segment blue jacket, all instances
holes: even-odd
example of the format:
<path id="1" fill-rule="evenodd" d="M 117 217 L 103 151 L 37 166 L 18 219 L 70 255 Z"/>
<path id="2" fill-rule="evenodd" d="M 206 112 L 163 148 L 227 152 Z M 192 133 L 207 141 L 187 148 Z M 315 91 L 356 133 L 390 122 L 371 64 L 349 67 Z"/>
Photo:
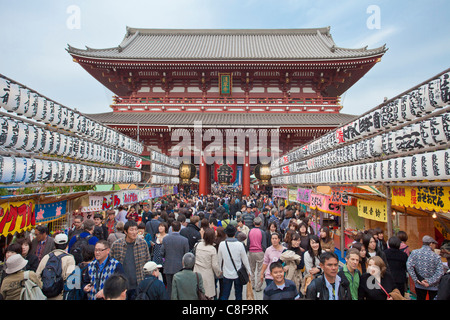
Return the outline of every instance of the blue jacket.
<path id="1" fill-rule="evenodd" d="M 70 241 L 69 244 L 68 248 L 68 252 L 70 252 L 71 248 L 75 243 L 77 241 L 77 237 L 75 236 L 73 236 Z M 97 237 L 93 236 L 89 239 L 88 243 L 95 246 L 99 239 Z M 79 236 L 81 238 L 85 238 L 89 236 L 90 234 L 91 233 L 84 231 L 86 232 L 82 232 Z"/>
<path id="2" fill-rule="evenodd" d="M 170 300 L 164 284 L 164 283 L 152 275 L 145 277 L 145 279 L 140 282 L 137 288 L 137 295 L 144 291 L 147 286 L 150 282 L 151 281 L 153 282 L 150 286 L 147 291 L 147 294 L 150 300 Z"/>

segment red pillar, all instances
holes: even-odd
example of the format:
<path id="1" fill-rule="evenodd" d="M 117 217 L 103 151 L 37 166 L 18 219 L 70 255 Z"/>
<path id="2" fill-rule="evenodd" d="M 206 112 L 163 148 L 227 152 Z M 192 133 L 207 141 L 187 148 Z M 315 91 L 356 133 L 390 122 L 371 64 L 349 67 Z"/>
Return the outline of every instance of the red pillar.
<path id="1" fill-rule="evenodd" d="M 207 171 L 207 166 L 202 155 L 200 160 L 199 169 L 199 195 L 206 195 L 208 194 L 207 185 L 208 176 Z"/>
<path id="2" fill-rule="evenodd" d="M 207 194 L 211 194 L 212 190 L 211 182 L 212 182 L 211 170 L 211 166 L 209 164 L 207 167 L 207 180 L 206 182 Z"/>
<path id="3" fill-rule="evenodd" d="M 245 196 L 249 196 L 250 194 L 250 164 L 249 157 L 248 144 L 246 144 L 246 148 L 244 161 L 242 175 L 242 195 Z"/>

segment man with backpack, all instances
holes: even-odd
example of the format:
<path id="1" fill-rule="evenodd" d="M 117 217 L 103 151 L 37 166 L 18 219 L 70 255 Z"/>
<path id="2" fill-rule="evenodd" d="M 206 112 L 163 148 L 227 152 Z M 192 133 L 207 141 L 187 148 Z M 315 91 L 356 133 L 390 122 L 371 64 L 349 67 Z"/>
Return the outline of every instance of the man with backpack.
<path id="1" fill-rule="evenodd" d="M 144 266 L 144 280 L 141 281 L 138 286 L 136 300 L 170 300 L 164 284 L 159 278 L 160 273 L 159 268 L 163 267 L 152 261 L 148 261 Z"/>
<path id="2" fill-rule="evenodd" d="M 6 275 L 3 279 L 0 290 L 0 300 L 28 300 L 35 299 L 46 300 L 42 296 L 42 292 L 40 288 L 42 288 L 42 283 L 38 276 L 32 271 L 24 271 L 28 261 L 24 259 L 21 254 L 14 254 L 7 258 L 5 263 L 6 267 L 4 271 Z M 24 282 L 26 276 L 28 276 L 28 283 Z"/>
<path id="3" fill-rule="evenodd" d="M 84 231 L 80 234 L 74 237 L 70 240 L 68 249 L 69 253 L 73 255 L 74 258 L 77 265 L 83 261 L 82 255 L 82 251 L 83 247 L 89 244 L 95 246 L 99 239 L 93 235 L 95 229 L 95 225 L 94 221 L 90 220 L 85 220 L 83 223 L 83 227 Z"/>
<path id="4" fill-rule="evenodd" d="M 42 280 L 42 292 L 47 296 L 48 300 L 63 300 L 63 295 L 64 283 L 68 276 L 69 276 L 75 265 L 75 260 L 73 256 L 66 251 L 68 244 L 68 238 L 66 234 L 62 233 L 56 235 L 54 240 L 56 249 L 43 257 L 36 271 L 37 276 Z"/>

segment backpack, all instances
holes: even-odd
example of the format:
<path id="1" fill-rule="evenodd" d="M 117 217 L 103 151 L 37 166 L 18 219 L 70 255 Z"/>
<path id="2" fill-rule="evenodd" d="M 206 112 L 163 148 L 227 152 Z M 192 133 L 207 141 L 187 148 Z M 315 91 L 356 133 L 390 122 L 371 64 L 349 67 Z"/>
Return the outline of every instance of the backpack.
<path id="1" fill-rule="evenodd" d="M 57 296 L 63 291 L 64 287 L 64 280 L 62 276 L 62 263 L 61 259 L 69 254 L 64 253 L 57 256 L 52 251 L 49 255 L 49 258 L 43 271 L 42 270 L 41 279 L 43 284 L 42 291 L 48 299 L 49 298 Z"/>
<path id="2" fill-rule="evenodd" d="M 78 235 L 76 237 L 76 241 L 72 246 L 69 253 L 73 255 L 75 260 L 75 264 L 77 265 L 83 261 L 82 252 L 83 247 L 89 245 L 89 240 L 94 236 L 90 234 L 89 236 L 83 238 Z"/>
<path id="3" fill-rule="evenodd" d="M 78 282 L 81 286 L 82 280 L 86 275 L 88 271 L 88 263 L 86 263 L 83 268 L 79 268 L 79 266 L 73 271 L 72 272 L 68 277 L 64 283 L 63 299 L 66 300 L 84 300 L 86 296 L 86 294 L 81 287 L 79 288 L 72 284 L 70 286 L 68 282 L 73 280 L 74 277 L 79 277 Z"/>
<path id="4" fill-rule="evenodd" d="M 150 298 L 147 293 L 152 284 L 156 281 L 156 279 L 152 279 L 148 284 L 143 291 L 139 292 L 136 297 L 135 300 L 150 300 Z"/>
<path id="5" fill-rule="evenodd" d="M 30 280 L 29 275 L 29 271 L 25 271 L 24 274 L 24 279 L 21 284 L 23 288 L 22 289 L 20 295 L 20 300 L 47 300 L 47 298 L 43 293 L 41 289 L 34 281 Z"/>

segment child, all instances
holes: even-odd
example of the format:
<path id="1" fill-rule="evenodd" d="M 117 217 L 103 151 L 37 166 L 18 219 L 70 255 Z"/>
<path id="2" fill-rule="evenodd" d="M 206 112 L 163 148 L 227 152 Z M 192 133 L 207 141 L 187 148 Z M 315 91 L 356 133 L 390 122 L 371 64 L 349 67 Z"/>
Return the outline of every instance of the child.
<path id="1" fill-rule="evenodd" d="M 263 300 L 297 300 L 301 298 L 297 290 L 295 283 L 289 279 L 285 279 L 283 267 L 282 263 L 279 259 L 277 262 L 273 262 L 270 266 L 270 271 L 273 281 L 264 289 Z"/>

